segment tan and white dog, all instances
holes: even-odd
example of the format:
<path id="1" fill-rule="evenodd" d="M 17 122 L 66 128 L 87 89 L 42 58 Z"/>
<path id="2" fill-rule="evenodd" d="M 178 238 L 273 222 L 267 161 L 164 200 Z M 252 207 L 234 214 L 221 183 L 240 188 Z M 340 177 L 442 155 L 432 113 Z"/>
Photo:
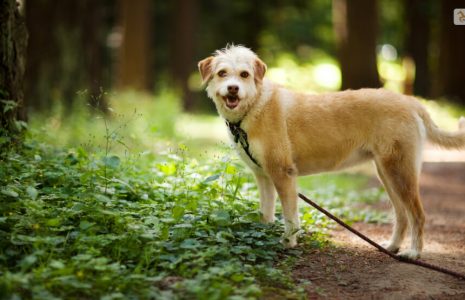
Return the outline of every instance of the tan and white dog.
<path id="1" fill-rule="evenodd" d="M 380 89 L 361 89 L 315 95 L 293 92 L 264 78 L 267 67 L 250 49 L 240 46 L 229 46 L 198 63 L 198 67 L 209 97 L 213 100 L 219 113 L 226 121 L 247 134 L 248 149 L 235 140 L 240 155 L 255 174 L 260 194 L 260 205 L 263 221 L 274 222 L 276 190 L 281 201 L 285 223 L 285 234 L 287 246 L 293 247 L 297 244 L 296 235 L 299 227 L 296 176 L 336 170 L 369 160 L 374 161 L 380 178 L 389 196 L 395 211 L 395 223 L 392 236 L 387 245 L 387 250 L 398 252 L 409 224 L 411 235 L 411 248 L 399 254 L 412 258 L 419 258 L 423 245 L 423 230 L 425 218 L 419 195 L 419 174 L 421 167 L 422 148 L 426 139 L 445 148 L 465 148 L 465 118 L 460 118 L 458 132 L 446 132 L 439 129 L 422 106 L 415 98 Z"/>

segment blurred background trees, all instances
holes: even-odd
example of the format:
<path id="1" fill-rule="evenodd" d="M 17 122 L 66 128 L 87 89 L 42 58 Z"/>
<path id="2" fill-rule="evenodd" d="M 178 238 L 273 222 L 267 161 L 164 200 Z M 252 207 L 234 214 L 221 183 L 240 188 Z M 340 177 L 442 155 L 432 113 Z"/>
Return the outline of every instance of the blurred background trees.
<path id="1" fill-rule="evenodd" d="M 201 89 L 196 68 L 197 61 L 229 43 L 243 44 L 258 52 L 269 65 L 271 78 L 308 90 L 322 91 L 327 90 L 384 86 L 403 92 L 431 98 L 447 96 L 452 101 L 465 104 L 465 86 L 463 82 L 465 43 L 465 26 L 453 26 L 453 9 L 463 6 L 463 1 L 407 0 L 295 0 L 291 1 L 277 0 L 264 1 L 254 0 L 184 0 L 166 1 L 160 0 L 114 1 L 66 0 L 23 0 L 22 4 L 29 35 L 25 84 L 25 99 L 30 110 L 45 111 L 55 103 L 60 103 L 71 112 L 77 99 L 105 111 L 107 107 L 104 91 L 131 89 L 153 92 L 167 88 L 175 90 L 181 96 L 183 108 L 188 111 L 213 109 Z M 332 83 L 325 86 L 324 80 Z M 291 70 L 302 70 L 298 74 Z"/>
<path id="2" fill-rule="evenodd" d="M 114 72 L 113 61 L 106 46 L 105 41 L 114 19 L 115 9 L 111 3 L 103 1 L 81 0 L 60 1 L 54 0 L 25 1 L 25 13 L 27 29 L 29 33 L 29 41 L 27 53 L 27 59 L 25 95 L 29 107 L 38 110 L 48 110 L 54 101 L 61 101 L 67 109 L 71 109 L 76 98 L 78 91 L 86 91 L 86 101 L 105 110 L 105 103 L 99 101 L 100 88 L 110 88 L 110 74 Z"/>

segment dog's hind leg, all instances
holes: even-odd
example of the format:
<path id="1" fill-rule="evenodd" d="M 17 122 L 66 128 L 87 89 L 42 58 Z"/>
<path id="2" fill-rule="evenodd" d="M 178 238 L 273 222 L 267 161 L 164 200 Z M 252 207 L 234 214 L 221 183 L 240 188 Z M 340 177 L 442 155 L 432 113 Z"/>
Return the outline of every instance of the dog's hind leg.
<path id="1" fill-rule="evenodd" d="M 375 162 L 379 178 L 383 184 L 385 188 L 391 202 L 393 206 L 395 215 L 394 225 L 392 235 L 389 241 L 383 245 L 386 249 L 394 253 L 398 252 L 403 241 L 405 237 L 408 221 L 403 204 L 400 198 L 391 186 L 393 185 L 388 181 L 386 174 L 384 175 L 385 172 L 381 163 Z"/>
<path id="2" fill-rule="evenodd" d="M 260 174 L 255 174 L 256 180 L 258 185 L 260 197 L 260 211 L 262 215 L 262 222 L 266 223 L 270 223 L 274 222 L 275 218 L 275 209 L 276 191 L 272 181 L 268 176 Z"/>
<path id="3" fill-rule="evenodd" d="M 399 198 L 405 210 L 410 227 L 411 235 L 411 248 L 399 254 L 411 258 L 418 258 L 423 248 L 423 233 L 425 218 L 422 204 L 420 200 L 418 179 L 419 173 L 419 166 L 416 155 L 418 152 L 414 144 L 405 144 L 396 143 L 391 154 L 382 158 L 380 162 L 382 166 L 383 173 L 390 187 Z"/>

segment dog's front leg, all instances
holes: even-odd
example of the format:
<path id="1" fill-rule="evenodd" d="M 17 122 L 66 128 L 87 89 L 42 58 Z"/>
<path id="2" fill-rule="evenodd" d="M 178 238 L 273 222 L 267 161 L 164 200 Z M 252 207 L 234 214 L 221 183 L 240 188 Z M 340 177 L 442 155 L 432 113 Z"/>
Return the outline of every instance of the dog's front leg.
<path id="1" fill-rule="evenodd" d="M 284 244 L 288 247 L 295 247 L 297 244 L 297 234 L 300 228 L 300 224 L 298 212 L 296 182 L 296 173 L 294 167 L 288 167 L 284 168 L 271 172 L 271 177 L 280 198 L 282 206 L 285 224 Z"/>
<path id="2" fill-rule="evenodd" d="M 267 175 L 255 173 L 256 180 L 258 185 L 260 197 L 260 211 L 262 215 L 262 222 L 266 223 L 270 223 L 274 222 L 275 218 L 275 207 L 276 191 L 272 181 Z"/>

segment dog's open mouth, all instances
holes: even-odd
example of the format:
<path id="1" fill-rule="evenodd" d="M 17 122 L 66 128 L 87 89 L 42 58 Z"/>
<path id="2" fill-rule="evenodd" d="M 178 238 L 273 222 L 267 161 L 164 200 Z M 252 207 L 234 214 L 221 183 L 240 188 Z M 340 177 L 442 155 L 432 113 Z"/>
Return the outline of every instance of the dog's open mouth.
<path id="1" fill-rule="evenodd" d="M 226 105 L 229 109 L 233 109 L 238 106 L 240 100 L 238 96 L 237 95 L 233 95 L 229 94 L 223 97 L 223 98 L 226 103 Z"/>

